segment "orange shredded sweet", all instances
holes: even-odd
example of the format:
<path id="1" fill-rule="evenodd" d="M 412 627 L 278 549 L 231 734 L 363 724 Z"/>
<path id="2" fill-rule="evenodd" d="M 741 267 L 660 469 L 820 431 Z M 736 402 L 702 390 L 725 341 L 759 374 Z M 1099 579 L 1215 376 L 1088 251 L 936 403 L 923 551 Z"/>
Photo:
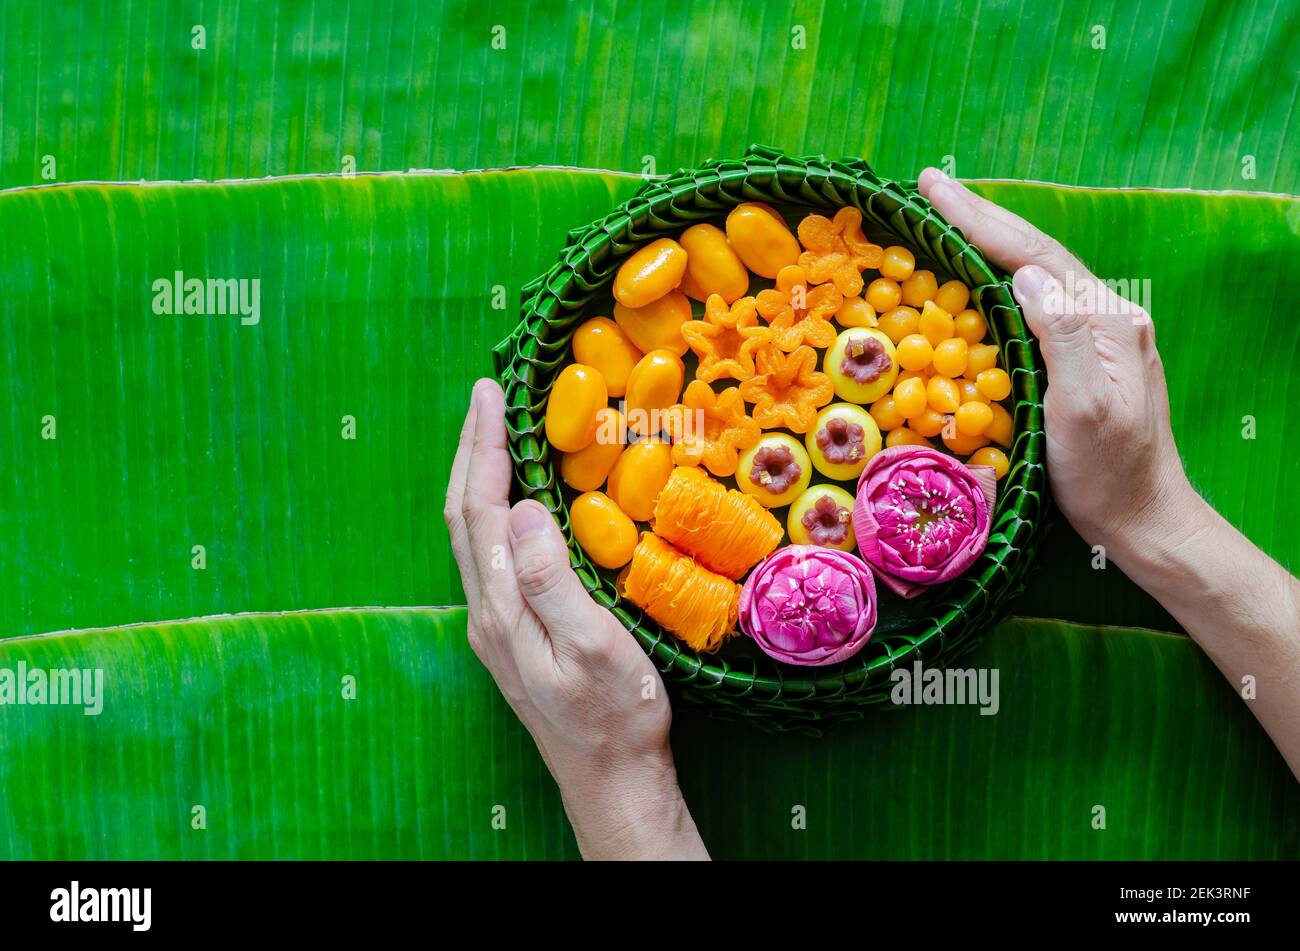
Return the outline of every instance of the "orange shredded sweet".
<path id="1" fill-rule="evenodd" d="M 844 207 L 839 210 L 833 220 L 817 214 L 807 215 L 798 227 L 799 238 L 805 250 L 799 257 L 798 263 L 808 274 L 809 281 L 815 285 L 831 281 L 844 297 L 853 297 L 861 293 L 863 286 L 862 271 L 866 268 L 878 268 L 883 261 L 883 249 L 867 239 L 861 227 L 862 215 L 856 208 Z"/>
<path id="2" fill-rule="evenodd" d="M 654 531 L 689 554 L 706 568 L 737 581 L 752 567 L 777 548 L 783 536 L 782 524 L 752 496 L 726 487 L 698 469 L 678 466 L 659 495 L 655 509 Z"/>
<path id="3" fill-rule="evenodd" d="M 670 631 L 696 651 L 714 651 L 735 631 L 738 614 L 739 585 L 709 570 L 653 533 L 642 533 L 629 567 L 622 578 L 622 593 L 664 628 Z"/>

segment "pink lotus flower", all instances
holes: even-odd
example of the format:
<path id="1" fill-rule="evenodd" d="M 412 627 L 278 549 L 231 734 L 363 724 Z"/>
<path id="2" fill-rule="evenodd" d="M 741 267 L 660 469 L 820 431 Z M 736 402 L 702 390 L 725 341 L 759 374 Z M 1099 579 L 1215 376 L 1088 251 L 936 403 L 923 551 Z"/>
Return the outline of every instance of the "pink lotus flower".
<path id="1" fill-rule="evenodd" d="M 840 662 L 854 655 L 868 642 L 877 622 L 876 587 L 870 569 L 858 557 L 842 551 L 811 545 L 790 545 L 773 553 L 753 570 L 741 590 L 739 605 L 740 627 L 770 657 L 793 665 L 818 666 Z"/>
<path id="2" fill-rule="evenodd" d="M 905 598 L 915 597 L 927 586 L 945 583 L 963 573 L 983 551 L 987 543 L 996 489 L 996 476 L 992 467 L 967 465 L 930 447 L 899 446 L 884 449 L 873 457 L 859 479 L 853 522 L 860 553 L 882 583 Z"/>

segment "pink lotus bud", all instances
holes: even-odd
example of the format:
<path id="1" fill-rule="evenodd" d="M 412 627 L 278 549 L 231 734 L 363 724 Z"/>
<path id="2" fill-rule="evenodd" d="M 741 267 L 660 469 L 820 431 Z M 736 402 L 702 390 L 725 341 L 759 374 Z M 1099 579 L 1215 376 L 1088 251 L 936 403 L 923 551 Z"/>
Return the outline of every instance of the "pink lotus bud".
<path id="1" fill-rule="evenodd" d="M 907 599 L 919 595 L 923 586 L 941 584 L 958 576 L 972 564 L 987 545 L 996 490 L 995 470 L 986 466 L 969 466 L 932 448 L 906 445 L 884 449 L 873 457 L 859 479 L 853 522 L 860 552 L 881 582 Z"/>
<path id="2" fill-rule="evenodd" d="M 792 665 L 819 666 L 840 662 L 854 655 L 868 642 L 877 620 L 876 590 L 870 569 L 858 557 L 842 551 L 813 545 L 791 545 L 778 550 L 754 568 L 741 591 L 739 606 L 739 626 L 769 656 Z"/>

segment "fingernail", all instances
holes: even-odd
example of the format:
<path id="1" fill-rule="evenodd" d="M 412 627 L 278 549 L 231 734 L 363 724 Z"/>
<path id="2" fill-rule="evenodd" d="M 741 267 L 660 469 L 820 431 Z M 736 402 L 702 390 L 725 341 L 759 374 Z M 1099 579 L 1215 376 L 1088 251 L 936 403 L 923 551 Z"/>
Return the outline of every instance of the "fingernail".
<path id="1" fill-rule="evenodd" d="M 952 180 L 939 168 L 931 166 L 924 169 L 921 176 L 922 180 L 928 175 L 930 176 L 927 188 L 929 193 L 928 197 L 933 201 L 936 196 L 943 194 L 952 189 Z"/>
<path id="2" fill-rule="evenodd" d="M 1013 287 L 1017 294 L 1024 297 L 1032 298 L 1037 296 L 1045 286 L 1049 278 L 1048 273 L 1042 268 L 1036 265 L 1029 265 L 1021 268 L 1016 271 L 1013 278 Z"/>
<path id="3" fill-rule="evenodd" d="M 512 508 L 509 517 L 509 526 L 510 534 L 513 540 L 520 540 L 529 536 L 541 534 L 548 531 L 552 516 L 538 503 L 521 502 Z"/>

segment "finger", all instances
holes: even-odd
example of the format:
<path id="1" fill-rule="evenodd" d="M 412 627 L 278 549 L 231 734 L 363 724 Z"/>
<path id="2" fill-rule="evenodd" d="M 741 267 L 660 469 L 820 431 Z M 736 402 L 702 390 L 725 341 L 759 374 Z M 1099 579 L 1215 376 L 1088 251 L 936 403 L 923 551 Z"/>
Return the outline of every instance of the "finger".
<path id="1" fill-rule="evenodd" d="M 479 595 L 477 571 L 469 552 L 467 532 L 463 509 L 467 470 L 472 449 L 476 416 L 476 402 L 472 394 L 460 435 L 457 450 L 452 464 L 443 512 L 450 538 L 452 550 L 457 563 L 468 603 L 476 605 Z"/>
<path id="2" fill-rule="evenodd" d="M 1146 338 L 1151 337 L 1150 322 L 1144 311 L 1124 301 L 1063 246 L 1020 217 L 979 196 L 937 169 L 929 168 L 922 173 L 917 187 L 948 220 L 958 227 L 996 263 L 1011 271 L 1032 265 L 1040 266 L 1060 282 L 1064 298 L 1070 302 L 1073 314 L 1086 316 L 1092 331 L 1093 344 L 1108 378 L 1121 383 L 1124 375 L 1135 373 Z"/>
<path id="3" fill-rule="evenodd" d="M 508 540 L 509 492 L 512 476 L 512 466 L 506 442 L 504 414 L 504 395 L 496 382 L 484 379 L 477 382 L 473 390 L 474 424 L 464 468 L 462 515 L 465 526 L 466 561 L 473 566 L 477 592 L 476 609 L 470 609 L 472 646 L 516 711 L 526 702 L 511 637 L 520 630 L 520 613 L 526 610 L 515 587 Z"/>
<path id="4" fill-rule="evenodd" d="M 601 610 L 593 601 L 570 564 L 568 551 L 563 535 L 551 514 L 536 501 L 526 500 L 517 504 L 510 512 L 509 529 L 516 583 L 525 600 L 546 629 L 554 647 L 558 649 L 588 644 L 608 627 L 599 623 L 595 613 Z"/>
<path id="5" fill-rule="evenodd" d="M 1103 410 L 1109 393 L 1108 380 L 1097 353 L 1088 316 L 1065 304 L 1062 284 L 1040 267 L 1031 265 L 1017 270 L 1013 279 L 1013 289 L 1033 333 L 1038 339 L 1048 374 L 1049 386 L 1070 394 L 1070 406 L 1086 416 L 1096 415 Z"/>
<path id="6" fill-rule="evenodd" d="M 459 571 L 469 610 L 467 617 L 467 639 L 472 650 L 482 663 L 495 673 L 500 664 L 484 641 L 482 628 L 479 622 L 480 588 L 477 567 L 470 553 L 468 531 L 464 513 L 464 499 L 469 462 L 472 455 L 477 416 L 476 391 L 472 391 L 468 409 L 464 420 L 450 474 L 444 509 L 444 519 L 448 528 L 452 549 Z"/>
<path id="7" fill-rule="evenodd" d="M 951 224 L 958 228 L 992 261 L 1010 272 L 1031 264 L 1041 267 L 1064 283 L 1072 270 L 1074 281 L 1092 277 L 1075 256 L 1057 242 L 1017 215 L 977 195 L 938 169 L 926 168 L 918 179 L 918 189 Z"/>
<path id="8" fill-rule="evenodd" d="M 506 442 L 504 415 L 504 396 L 499 386 L 492 380 L 480 380 L 475 384 L 474 395 L 476 414 L 472 449 L 467 464 L 462 510 L 466 524 L 470 555 L 476 567 L 481 596 L 488 599 L 494 590 L 505 591 L 512 583 L 507 580 L 511 570 L 507 540 L 508 500 L 512 476 L 512 466 Z"/>
<path id="9" fill-rule="evenodd" d="M 1088 315 L 1103 366 L 1112 379 L 1119 383 L 1125 373 L 1140 377 L 1153 341 L 1150 318 L 1144 309 L 1122 297 L 1105 283 L 1094 278 L 1092 288 L 1082 287 L 1075 290 L 1074 301 Z"/>

